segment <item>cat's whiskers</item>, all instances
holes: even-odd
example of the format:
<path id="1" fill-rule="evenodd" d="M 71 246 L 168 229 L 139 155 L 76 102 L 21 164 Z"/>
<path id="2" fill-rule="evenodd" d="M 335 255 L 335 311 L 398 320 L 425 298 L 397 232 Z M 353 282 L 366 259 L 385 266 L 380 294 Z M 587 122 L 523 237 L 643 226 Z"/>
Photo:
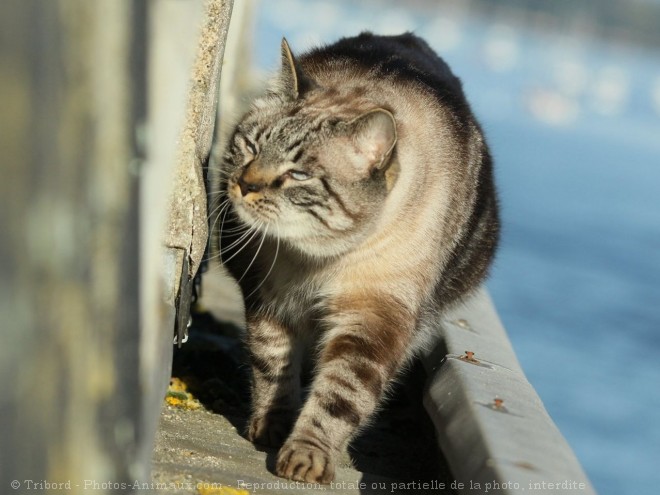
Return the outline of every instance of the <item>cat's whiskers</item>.
<path id="1" fill-rule="evenodd" d="M 222 259 L 223 263 L 228 263 L 232 259 L 242 252 L 252 241 L 259 232 L 263 225 L 263 221 L 257 225 L 250 228 L 248 232 L 242 236 L 239 240 L 235 241 L 232 245 L 239 242 L 252 232 L 252 234 L 236 252 L 227 259 Z M 225 254 L 221 252 L 220 255 Z"/>
<path id="2" fill-rule="evenodd" d="M 268 233 L 269 224 L 266 224 L 266 227 L 262 235 L 262 238 L 258 247 L 251 261 L 245 270 L 243 274 L 237 281 L 239 284 L 247 274 L 252 266 L 256 260 L 263 246 L 265 240 Z"/>
<path id="3" fill-rule="evenodd" d="M 219 203 L 218 205 L 214 207 L 212 211 L 208 214 L 207 219 L 210 220 L 214 217 L 215 213 L 218 212 L 218 216 L 221 212 L 222 214 L 222 209 L 226 208 L 230 200 L 227 198 Z"/>
<path id="4" fill-rule="evenodd" d="M 279 225 L 276 221 L 274 224 L 277 230 L 276 239 L 276 248 L 271 265 L 268 271 L 262 280 L 245 298 L 246 302 L 253 294 L 255 294 L 259 288 L 263 285 L 273 270 L 276 263 L 279 251 L 280 243 L 280 236 Z"/>
<path id="5" fill-rule="evenodd" d="M 220 237 L 220 242 L 221 242 L 224 225 L 227 213 L 228 213 L 229 209 L 229 198 L 227 198 L 227 203 L 223 209 L 224 213 L 223 212 L 219 212 L 217 217 L 212 227 L 214 229 L 215 229 L 217 222 L 220 217 L 221 213 L 222 215 L 222 219 L 219 231 Z"/>
<path id="6" fill-rule="evenodd" d="M 232 172 L 223 170 L 218 170 L 215 178 L 220 182 L 224 181 L 228 181 L 232 174 Z"/>
<path id="7" fill-rule="evenodd" d="M 217 215 L 215 220 L 211 226 L 210 231 L 215 232 L 216 225 L 220 217 L 222 216 L 222 222 L 217 236 L 218 242 L 218 251 L 211 256 L 206 257 L 208 262 L 219 258 L 222 262 L 222 255 L 236 246 L 249 236 L 253 229 L 257 230 L 259 227 L 252 227 L 245 225 L 239 225 L 238 227 L 226 230 L 223 230 L 225 218 L 229 210 L 230 203 L 229 198 L 223 202 L 220 210 Z M 230 245 L 223 248 L 222 243 L 223 237 L 235 237 L 240 236 L 237 240 L 233 241 Z"/>
<path id="8" fill-rule="evenodd" d="M 240 235 L 240 238 L 234 241 L 229 245 L 225 247 L 220 249 L 215 253 L 207 258 L 207 261 L 212 261 L 218 259 L 223 263 L 231 259 L 248 245 L 254 236 L 258 233 L 258 229 L 256 227 L 252 227 L 247 229 L 244 233 L 235 235 Z M 245 240 L 245 244 L 239 248 L 237 252 L 232 255 L 228 260 L 223 260 L 222 256 L 226 254 L 231 250 L 238 247 Z"/>
<path id="9" fill-rule="evenodd" d="M 216 232 L 218 232 L 219 245 L 219 249 L 222 250 L 222 246 L 221 244 L 223 235 L 230 234 L 239 233 L 239 234 L 247 230 L 249 230 L 249 226 L 240 223 L 237 227 L 229 229 L 224 229 L 224 225 L 227 213 L 229 212 L 230 200 L 226 199 L 223 203 L 222 209 L 218 213 L 215 219 L 212 223 L 211 227 L 210 232 L 215 233 L 216 226 L 221 216 L 222 218 L 220 229 Z"/>
<path id="10" fill-rule="evenodd" d="M 249 227 L 244 224 L 240 224 L 235 227 L 227 229 L 224 228 L 224 224 L 226 216 L 229 210 L 229 204 L 227 199 L 227 204 L 223 205 L 221 210 L 219 211 L 215 217 L 215 220 L 211 222 L 211 232 L 216 232 L 215 228 L 221 215 L 223 217 L 222 222 L 220 228 L 217 232 L 221 235 L 240 233 L 247 231 Z"/>
<path id="11" fill-rule="evenodd" d="M 209 257 L 209 261 L 213 259 L 221 259 L 222 255 L 222 245 L 223 231 L 225 217 L 229 209 L 230 202 L 228 197 L 223 204 L 222 208 L 218 212 L 216 218 L 211 223 L 210 227 L 209 232 L 213 239 L 217 239 L 217 251 L 213 250 L 213 255 Z M 222 215 L 222 220 L 219 231 L 216 231 L 216 227 L 219 219 Z"/>
<path id="12" fill-rule="evenodd" d="M 221 196 L 226 193 L 225 192 L 221 190 L 216 190 L 218 191 L 212 191 L 208 193 L 208 197 L 213 198 L 220 196 Z"/>
<path id="13" fill-rule="evenodd" d="M 219 174 L 228 174 L 231 172 L 226 168 L 227 163 L 231 163 L 231 158 L 226 156 L 216 158 L 213 164 L 209 165 L 201 166 L 202 170 L 205 170 Z"/>
<path id="14" fill-rule="evenodd" d="M 241 243 L 249 236 L 258 232 L 258 228 L 254 226 L 246 228 L 245 232 L 241 233 L 239 238 L 231 243 L 225 247 L 220 249 L 220 254 L 225 254 L 229 251 L 236 247 Z"/>
<path id="15" fill-rule="evenodd" d="M 236 237 L 234 236 L 239 235 L 249 229 L 250 228 L 246 225 L 240 225 L 238 226 L 233 228 L 225 229 L 222 231 L 224 235 L 228 234 L 232 234 L 231 236 Z"/>

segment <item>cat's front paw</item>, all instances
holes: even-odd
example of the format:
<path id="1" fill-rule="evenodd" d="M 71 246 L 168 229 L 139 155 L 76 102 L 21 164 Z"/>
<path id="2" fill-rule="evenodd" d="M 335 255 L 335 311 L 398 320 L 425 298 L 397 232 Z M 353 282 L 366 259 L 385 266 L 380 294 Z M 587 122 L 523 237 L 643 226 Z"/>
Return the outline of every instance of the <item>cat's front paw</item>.
<path id="1" fill-rule="evenodd" d="M 292 428 L 294 417 L 293 411 L 292 413 L 274 414 L 268 414 L 263 415 L 253 414 L 248 423 L 247 438 L 253 443 L 267 447 L 280 448 L 290 433 Z"/>
<path id="2" fill-rule="evenodd" d="M 294 439 L 289 439 L 280 450 L 277 457 L 276 470 L 276 475 L 292 480 L 313 483 L 329 484 L 334 478 L 335 469 L 333 453 L 326 452 L 302 439 L 298 440 Z"/>

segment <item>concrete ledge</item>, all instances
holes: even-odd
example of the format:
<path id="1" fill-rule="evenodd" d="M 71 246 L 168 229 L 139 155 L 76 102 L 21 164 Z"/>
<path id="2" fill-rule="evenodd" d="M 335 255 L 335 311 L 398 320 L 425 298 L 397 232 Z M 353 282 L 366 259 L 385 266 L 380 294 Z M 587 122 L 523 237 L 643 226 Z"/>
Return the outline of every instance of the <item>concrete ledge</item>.
<path id="1" fill-rule="evenodd" d="M 429 377 L 428 388 L 424 400 L 426 409 L 436 426 L 439 446 L 443 452 L 457 481 L 462 484 L 461 493 L 472 493 L 476 490 L 489 493 L 516 494 L 531 490 L 552 493 L 595 493 L 575 455 L 547 413 L 539 397 L 524 375 L 487 291 L 481 290 L 463 304 L 445 315 L 439 328 L 443 341 L 422 358 Z"/>
<path id="2" fill-rule="evenodd" d="M 238 433 L 235 427 L 223 416 L 202 410 L 192 411 L 165 406 L 163 410 L 154 453 L 153 472 L 153 482 L 169 495 L 190 495 L 202 493 L 199 487 L 214 487 L 216 491 L 209 491 L 204 493 L 233 494 L 297 495 L 317 493 L 329 493 L 337 495 L 391 494 L 408 495 L 411 490 L 399 489 L 400 483 L 390 478 L 360 472 L 351 466 L 346 455 L 337 467 L 336 478 L 330 485 L 296 482 L 277 477 L 269 471 L 273 469 L 276 450 L 258 450 Z M 433 490 L 435 494 L 442 495 L 447 492 Z"/>

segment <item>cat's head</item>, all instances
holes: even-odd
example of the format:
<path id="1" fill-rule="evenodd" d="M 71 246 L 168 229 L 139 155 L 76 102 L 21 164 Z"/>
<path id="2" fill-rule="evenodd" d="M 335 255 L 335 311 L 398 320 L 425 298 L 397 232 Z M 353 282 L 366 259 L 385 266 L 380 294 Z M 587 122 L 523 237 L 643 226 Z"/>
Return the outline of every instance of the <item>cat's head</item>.
<path id="1" fill-rule="evenodd" d="M 351 108 L 351 103 L 344 98 L 342 104 L 328 102 L 337 92 L 336 88 L 330 92 L 306 75 L 283 39 L 282 46 L 282 69 L 276 89 L 257 101 L 239 124 L 229 142 L 224 165 L 227 178 L 227 192 L 235 211 L 243 222 L 274 235 L 303 252 L 315 257 L 333 256 L 349 250 L 368 235 L 375 225 L 388 193 L 386 173 L 391 163 L 397 137 L 394 116 L 388 111 L 375 105 L 370 108 Z"/>

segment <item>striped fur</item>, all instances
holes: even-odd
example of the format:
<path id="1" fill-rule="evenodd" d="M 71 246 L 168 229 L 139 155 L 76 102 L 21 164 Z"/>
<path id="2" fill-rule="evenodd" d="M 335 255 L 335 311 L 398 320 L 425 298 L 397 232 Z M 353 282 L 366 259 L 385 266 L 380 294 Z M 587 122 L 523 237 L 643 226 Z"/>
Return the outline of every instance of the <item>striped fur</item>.
<path id="1" fill-rule="evenodd" d="M 267 94 L 259 98 L 237 126 L 225 152 L 217 220 L 222 260 L 241 285 L 245 300 L 249 348 L 253 373 L 253 409 L 247 435 L 255 443 L 280 447 L 275 472 L 289 479 L 327 483 L 333 479 L 336 456 L 369 420 L 394 377 L 424 342 L 424 334 L 447 306 L 459 300 L 482 282 L 494 253 L 498 236 L 498 215 L 489 151 L 464 96 L 459 81 L 425 42 L 411 33 L 387 38 L 365 33 L 312 51 L 295 60 L 284 40 L 282 48 L 283 69 Z M 301 399 L 301 370 L 307 358 L 313 358 L 314 373 L 305 401 Z"/>

